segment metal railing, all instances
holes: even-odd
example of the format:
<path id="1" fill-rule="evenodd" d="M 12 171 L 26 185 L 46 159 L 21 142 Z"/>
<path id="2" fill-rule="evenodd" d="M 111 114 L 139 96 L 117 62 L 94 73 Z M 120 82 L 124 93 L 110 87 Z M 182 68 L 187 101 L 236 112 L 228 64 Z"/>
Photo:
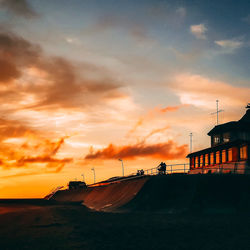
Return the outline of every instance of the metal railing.
<path id="1" fill-rule="evenodd" d="M 180 164 L 172 164 L 166 165 L 166 174 L 181 173 L 188 173 L 190 169 L 188 163 L 184 163 Z M 144 171 L 144 175 L 156 175 L 161 173 L 161 171 L 159 171 L 159 167 L 157 165 L 157 167 L 149 169 L 143 170 Z M 138 175 L 138 173 L 133 173 L 130 175 Z"/>
<path id="2" fill-rule="evenodd" d="M 211 173 L 220 173 L 225 174 L 223 173 L 240 174 L 250 174 L 250 165 L 245 162 L 233 162 L 229 163 L 225 163 L 217 164 L 210 166 L 204 166 L 196 168 L 191 168 L 190 174 L 191 173 L 195 174 L 198 173 L 204 174 Z"/>
<path id="3" fill-rule="evenodd" d="M 172 164 L 166 165 L 166 172 L 159 171 L 159 166 L 155 167 L 156 168 L 147 169 L 143 170 L 143 174 L 141 174 L 142 169 L 137 172 L 134 172 L 127 176 L 121 177 L 116 177 L 118 178 L 110 181 L 107 181 L 106 184 L 102 182 L 97 183 L 88 185 L 89 186 L 97 186 L 109 184 L 123 181 L 140 177 L 147 176 L 159 175 L 163 174 L 166 175 L 178 173 L 187 174 L 242 174 L 250 174 L 250 166 L 245 163 L 247 162 L 232 162 L 234 163 L 216 164 L 218 165 L 208 166 L 204 166 L 197 168 L 191 168 L 190 170 L 190 167 L 188 163 L 176 164 Z"/>

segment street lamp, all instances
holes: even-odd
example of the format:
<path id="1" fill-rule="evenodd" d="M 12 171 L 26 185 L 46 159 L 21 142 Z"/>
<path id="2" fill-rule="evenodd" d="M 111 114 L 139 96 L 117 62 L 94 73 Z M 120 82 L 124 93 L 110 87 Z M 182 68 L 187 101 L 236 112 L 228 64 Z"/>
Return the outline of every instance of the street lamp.
<path id="1" fill-rule="evenodd" d="M 90 169 L 93 171 L 94 177 L 94 183 L 95 185 L 95 180 L 96 178 L 95 173 L 95 169 L 94 168 Z"/>
<path id="2" fill-rule="evenodd" d="M 122 171 L 124 177 L 124 169 L 123 160 L 121 159 L 118 160 L 121 161 L 122 165 Z"/>
<path id="3" fill-rule="evenodd" d="M 83 182 L 85 182 L 85 178 L 84 174 L 81 174 L 81 175 L 83 178 Z"/>

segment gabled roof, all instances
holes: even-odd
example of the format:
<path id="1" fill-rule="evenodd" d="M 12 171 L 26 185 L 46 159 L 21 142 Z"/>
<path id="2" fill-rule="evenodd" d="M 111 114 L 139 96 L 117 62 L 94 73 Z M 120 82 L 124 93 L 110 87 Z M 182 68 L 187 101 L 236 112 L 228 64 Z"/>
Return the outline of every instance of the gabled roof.
<path id="1" fill-rule="evenodd" d="M 249 108 L 246 112 L 246 114 L 238 121 L 234 121 L 230 122 L 215 126 L 212 130 L 208 132 L 209 137 L 210 136 L 214 134 L 218 134 L 222 132 L 225 132 L 233 130 L 249 130 L 250 132 L 250 110 Z"/>

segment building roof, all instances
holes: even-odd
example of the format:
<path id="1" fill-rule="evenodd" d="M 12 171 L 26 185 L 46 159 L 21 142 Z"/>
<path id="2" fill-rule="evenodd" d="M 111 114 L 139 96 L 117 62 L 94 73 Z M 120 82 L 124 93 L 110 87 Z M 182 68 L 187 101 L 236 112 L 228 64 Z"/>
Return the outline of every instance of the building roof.
<path id="1" fill-rule="evenodd" d="M 250 123 L 250 110 L 249 108 L 246 112 L 246 114 L 238 121 L 241 122 L 245 122 Z"/>
<path id="2" fill-rule="evenodd" d="M 233 130 L 250 130 L 250 109 L 248 109 L 243 117 L 238 121 L 234 121 L 230 122 L 215 126 L 212 130 L 209 131 L 208 134 L 210 136 L 214 134 L 218 134 L 222 132 L 225 132 Z"/>

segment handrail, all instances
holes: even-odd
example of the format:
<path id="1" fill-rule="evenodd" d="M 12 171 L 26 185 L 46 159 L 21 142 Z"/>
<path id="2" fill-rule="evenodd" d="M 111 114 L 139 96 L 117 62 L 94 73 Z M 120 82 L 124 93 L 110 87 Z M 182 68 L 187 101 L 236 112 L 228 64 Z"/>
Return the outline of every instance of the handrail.
<path id="1" fill-rule="evenodd" d="M 190 167 L 188 163 L 176 164 L 172 164 L 166 165 L 166 170 L 165 174 L 167 175 L 180 173 L 178 174 L 188 174 L 193 172 L 199 174 L 229 174 L 227 173 L 236 174 L 250 174 L 250 167 L 248 164 L 247 166 L 245 162 L 234 162 L 230 163 L 227 163 L 214 165 L 210 167 L 211 166 L 205 166 L 197 168 L 194 168 L 190 169 Z M 122 181 L 139 177 L 148 176 L 152 176 L 162 174 L 158 169 L 158 167 L 153 168 L 144 170 L 144 174 L 142 175 L 136 172 L 130 174 L 130 175 L 123 177 L 117 179 L 107 183 L 109 183 L 109 184 L 118 182 Z M 98 186 L 98 183 L 94 183 L 96 184 L 91 184 L 87 186 Z M 182 167 L 179 166 L 184 166 Z M 101 183 L 103 182 L 98 182 Z"/>

